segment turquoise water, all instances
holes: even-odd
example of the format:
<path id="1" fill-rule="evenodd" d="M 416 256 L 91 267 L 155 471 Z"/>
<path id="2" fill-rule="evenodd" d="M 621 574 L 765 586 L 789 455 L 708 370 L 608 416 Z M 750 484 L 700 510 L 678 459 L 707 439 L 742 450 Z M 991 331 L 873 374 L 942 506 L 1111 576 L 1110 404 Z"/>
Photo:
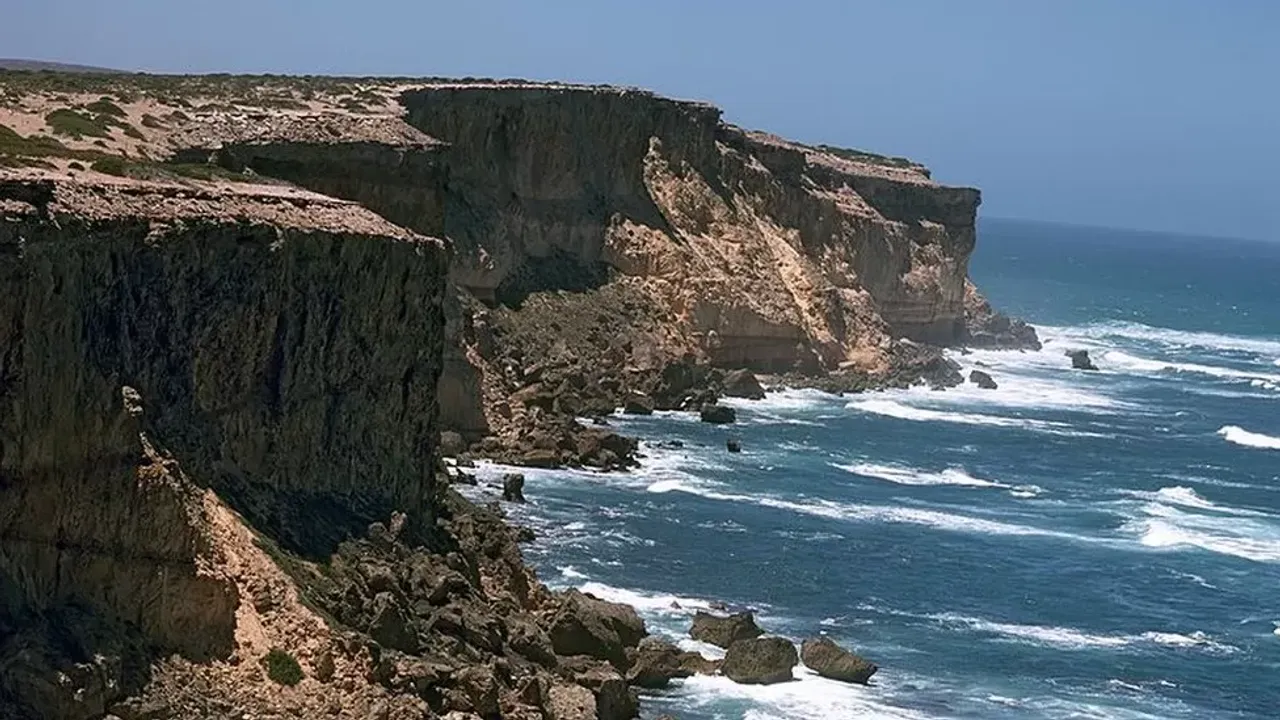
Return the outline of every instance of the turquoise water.
<path id="1" fill-rule="evenodd" d="M 764 628 L 797 639 L 824 632 L 883 666 L 872 687 L 850 687 L 802 673 L 798 682 L 771 687 L 741 687 L 721 678 L 695 678 L 646 700 L 646 716 L 670 711 L 681 718 L 1276 718 L 1280 709 L 1280 245 L 1029 224 L 985 222 L 971 273 L 996 304 L 1037 323 L 1047 344 L 1038 354 L 981 352 L 955 357 L 966 369 L 983 364 L 1000 389 L 909 390 L 840 398 L 807 391 L 774 394 L 761 403 L 737 402 L 744 422 L 730 430 L 703 425 L 682 414 L 617 420 L 617 426 L 648 441 L 682 440 L 683 449 L 648 449 L 644 468 L 628 475 L 527 471 L 529 504 L 512 514 L 542 531 L 528 552 L 545 580 L 636 604 L 654 631 L 684 638 L 692 611 L 714 600 L 756 609 Z M 1088 348 L 1102 371 L 1092 374 L 1070 371 L 1064 348 Z M 745 453 L 731 456 L 722 448 L 727 432 L 742 437 Z"/>

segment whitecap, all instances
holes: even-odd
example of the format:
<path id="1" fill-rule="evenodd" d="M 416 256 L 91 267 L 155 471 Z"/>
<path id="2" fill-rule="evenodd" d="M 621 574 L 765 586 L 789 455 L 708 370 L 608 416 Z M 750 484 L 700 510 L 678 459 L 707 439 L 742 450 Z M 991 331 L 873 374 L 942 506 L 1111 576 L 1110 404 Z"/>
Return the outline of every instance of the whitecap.
<path id="1" fill-rule="evenodd" d="M 948 468 L 938 473 L 891 465 L 882 465 L 870 463 L 847 464 L 829 463 L 834 467 L 853 474 L 903 485 L 925 486 L 934 485 L 948 485 L 990 488 L 1011 488 L 1011 486 L 998 482 L 973 477 L 960 468 Z"/>
<path id="2" fill-rule="evenodd" d="M 1220 366 L 1181 362 L 1150 360 L 1117 350 L 1107 351 L 1104 357 L 1107 364 L 1138 372 L 1151 374 L 1180 373 L 1198 374 L 1228 380 L 1249 381 L 1259 387 L 1265 387 L 1269 384 L 1280 383 L 1280 375 Z"/>
<path id="3" fill-rule="evenodd" d="M 1193 509 L 1209 511 L 1222 514 L 1243 517 L 1271 517 L 1266 513 L 1258 511 L 1216 504 L 1201 495 L 1192 488 L 1184 486 L 1161 487 L 1155 491 L 1128 490 L 1120 491 L 1133 498 Z M 1214 483 L 1206 481 L 1209 485 Z"/>
<path id="4" fill-rule="evenodd" d="M 680 492 L 718 501 L 751 503 L 756 505 L 829 519 L 854 522 L 876 522 L 918 525 L 951 532 L 1011 536 L 1038 536 L 1085 542 L 1096 542 L 1096 539 L 1063 532 L 934 510 L 893 506 L 865 505 L 818 499 L 790 500 L 767 495 L 755 496 L 728 492 L 705 485 L 694 485 L 676 481 L 663 481 L 650 486 L 649 491 L 659 493 Z"/>
<path id="5" fill-rule="evenodd" d="M 568 565 L 557 568 L 565 579 L 576 580 L 586 579 L 588 576 L 581 572 L 571 565 Z"/>
<path id="6" fill-rule="evenodd" d="M 1184 512 L 1159 503 L 1148 503 L 1142 508 L 1147 518 L 1130 521 L 1123 529 L 1138 535 L 1140 544 L 1149 548 L 1164 549 L 1194 548 L 1258 562 L 1273 563 L 1280 562 L 1280 529 L 1272 523 L 1239 516 L 1204 515 Z"/>
<path id="7" fill-rule="evenodd" d="M 943 422 L 959 424 L 1023 429 L 1063 435 L 1083 437 L 1105 437 L 1098 434 L 1072 430 L 1069 424 L 1041 420 L 973 413 L 953 412 L 917 407 L 886 399 L 864 399 L 849 402 L 845 408 L 916 422 Z"/>
<path id="8" fill-rule="evenodd" d="M 1230 653 L 1238 651 L 1237 647 L 1215 641 L 1203 632 L 1197 631 L 1186 634 L 1158 631 L 1124 634 L 1101 633 L 1081 630 L 1076 628 L 1008 623 L 950 613 L 924 616 L 949 626 L 966 628 L 974 631 L 996 635 L 1009 639 L 1073 651 L 1106 648 L 1123 648 L 1133 646 L 1159 646 L 1175 648 L 1198 648 L 1217 653 Z"/>
<path id="9" fill-rule="evenodd" d="M 671 594 L 644 592 L 615 587 L 599 582 L 589 581 L 576 586 L 580 591 L 611 602 L 627 604 L 644 613 L 662 615 L 682 615 L 691 614 L 697 610 L 710 610 L 712 603 L 707 599 L 679 596 Z"/>
<path id="10" fill-rule="evenodd" d="M 1275 437 L 1259 433 L 1251 432 L 1238 426 L 1231 425 L 1222 427 L 1216 432 L 1228 442 L 1247 447 L 1263 449 L 1280 449 L 1280 437 Z"/>
<path id="11" fill-rule="evenodd" d="M 1037 328 L 1065 338 L 1100 340 L 1115 338 L 1152 342 L 1172 348 L 1200 348 L 1209 350 L 1250 352 L 1261 355 L 1272 355 L 1280 353 L 1280 339 L 1223 334 L 1199 331 L 1186 331 L 1147 325 L 1141 323 L 1118 321 L 1107 321 L 1076 327 L 1055 327 Z"/>

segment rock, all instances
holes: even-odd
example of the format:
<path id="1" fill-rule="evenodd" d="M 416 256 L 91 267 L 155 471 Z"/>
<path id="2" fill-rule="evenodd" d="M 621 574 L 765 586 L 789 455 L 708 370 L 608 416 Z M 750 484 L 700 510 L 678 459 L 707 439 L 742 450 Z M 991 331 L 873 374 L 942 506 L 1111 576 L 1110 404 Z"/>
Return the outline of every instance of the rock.
<path id="1" fill-rule="evenodd" d="M 752 613 L 748 612 L 737 613 L 726 617 L 717 616 L 699 610 L 695 615 L 690 632 L 692 638 L 726 649 L 739 640 L 756 638 L 763 634 L 763 630 L 756 624 Z"/>
<path id="2" fill-rule="evenodd" d="M 549 689 L 546 711 L 548 720 L 596 720 L 598 716 L 595 695 L 588 689 L 576 684 L 558 683 Z"/>
<path id="3" fill-rule="evenodd" d="M 574 439 L 579 463 L 586 466 L 607 469 L 625 468 L 634 464 L 638 443 L 636 439 L 607 430 L 596 428 L 582 428 L 576 430 Z"/>
<path id="4" fill-rule="evenodd" d="M 724 395 L 730 397 L 745 398 L 755 400 L 762 400 L 765 396 L 765 391 L 754 374 L 746 369 L 732 371 L 725 375 L 722 383 Z"/>
<path id="5" fill-rule="evenodd" d="M 562 464 L 560 453 L 553 449 L 538 448 L 524 452 L 518 459 L 518 464 L 529 467 L 550 469 L 560 467 Z"/>
<path id="6" fill-rule="evenodd" d="M 726 439 L 726 449 L 731 453 L 740 453 L 742 449 L 741 442 L 740 440 L 733 438 Z"/>
<path id="7" fill-rule="evenodd" d="M 562 598 L 559 610 L 552 620 L 549 635 L 555 652 L 560 655 L 584 655 L 608 661 L 618 668 L 626 667 L 626 648 L 637 646 L 647 633 L 644 623 L 630 606 L 601 600 L 571 589 Z"/>
<path id="8" fill-rule="evenodd" d="M 524 657 L 546 667 L 554 667 L 557 663 L 552 642 L 547 633 L 533 621 L 524 617 L 516 615 L 506 617 L 506 624 L 509 644 L 511 648 Z"/>
<path id="9" fill-rule="evenodd" d="M 653 637 L 645 637 L 634 651 L 628 653 L 630 664 L 626 677 L 628 683 L 634 686 L 649 689 L 658 689 L 668 687 L 671 679 L 691 676 L 695 672 L 683 666 L 681 660 L 682 652 L 672 643 Z"/>
<path id="10" fill-rule="evenodd" d="M 736 412 L 732 407 L 715 403 L 702 405 L 700 412 L 700 418 L 702 422 L 714 424 L 728 424 L 736 422 Z"/>
<path id="11" fill-rule="evenodd" d="M 801 658 L 805 666 L 824 677 L 850 683 L 865 684 L 878 670 L 877 666 L 842 648 L 829 638 L 820 637 L 804 640 L 801 651 Z"/>
<path id="12" fill-rule="evenodd" d="M 473 474 L 464 472 L 460 470 L 456 470 L 452 478 L 453 484 L 473 486 L 478 485 L 477 477 Z"/>
<path id="13" fill-rule="evenodd" d="M 372 605 L 373 617 L 368 629 L 369 636 L 380 645 L 407 653 L 414 653 L 419 649 L 415 633 L 410 629 L 408 621 L 396 597 L 390 592 L 379 592 L 374 598 Z"/>
<path id="14" fill-rule="evenodd" d="M 447 457 L 456 457 L 466 451 L 466 444 L 460 433 L 453 431 L 447 430 L 441 432 L 439 446 L 441 454 Z"/>
<path id="15" fill-rule="evenodd" d="M 720 669 L 721 673 L 735 682 L 746 684 L 771 684 L 793 680 L 792 669 L 799 661 L 795 647 L 788 639 L 772 636 L 738 640 L 729 647 Z"/>
<path id="16" fill-rule="evenodd" d="M 485 666 L 471 665 L 464 668 L 455 674 L 453 679 L 456 686 L 463 691 L 470 702 L 471 706 L 470 710 L 483 717 L 493 717 L 498 715 L 500 711 L 499 702 L 499 686 L 492 670 Z"/>
<path id="17" fill-rule="evenodd" d="M 679 659 L 679 664 L 682 671 L 691 674 L 695 674 L 714 675 L 719 669 L 722 661 L 709 659 L 696 652 L 691 651 L 681 652 Z"/>
<path id="18" fill-rule="evenodd" d="M 1087 350 L 1070 350 L 1065 353 L 1071 360 L 1073 369 L 1093 371 L 1099 370 L 1092 361 Z"/>
<path id="19" fill-rule="evenodd" d="M 998 388 L 997 384 L 988 372 L 977 370 L 971 370 L 969 377 L 969 381 L 974 384 L 983 389 L 989 389 L 993 390 Z"/>
<path id="20" fill-rule="evenodd" d="M 505 501 L 525 504 L 526 500 L 523 494 L 523 489 L 525 481 L 524 475 L 520 473 L 508 473 L 503 476 L 503 489 L 502 496 Z"/>
<path id="21" fill-rule="evenodd" d="M 527 543 L 535 541 L 537 537 L 535 530 L 526 526 L 518 526 L 514 528 L 515 540 L 518 543 Z"/>
<path id="22" fill-rule="evenodd" d="M 607 664 L 601 663 L 592 663 L 580 668 L 575 668 L 572 679 L 579 685 L 585 687 L 592 691 L 595 697 L 597 716 L 600 720 L 630 720 L 638 715 L 639 705 L 638 697 L 619 673 Z"/>
<path id="23" fill-rule="evenodd" d="M 623 404 L 623 411 L 625 414 L 646 415 L 650 415 L 654 412 L 655 406 L 654 400 L 646 394 L 631 392 L 625 398 Z"/>

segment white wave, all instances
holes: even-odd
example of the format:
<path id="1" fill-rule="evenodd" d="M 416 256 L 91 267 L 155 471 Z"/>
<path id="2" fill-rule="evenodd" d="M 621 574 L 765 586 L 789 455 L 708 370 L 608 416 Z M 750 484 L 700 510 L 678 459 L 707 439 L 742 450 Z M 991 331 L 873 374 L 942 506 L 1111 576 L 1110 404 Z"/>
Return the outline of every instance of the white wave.
<path id="1" fill-rule="evenodd" d="M 1229 653 L 1239 650 L 1233 646 L 1215 641 L 1203 632 L 1197 631 L 1188 634 L 1154 631 L 1131 634 L 1108 634 L 1084 631 L 1074 628 L 1006 623 L 949 613 L 926 616 L 931 619 L 953 626 L 960 626 L 980 632 L 998 635 L 1003 637 L 1066 650 L 1084 650 L 1100 648 L 1121 648 L 1130 646 L 1153 645 L 1168 647 L 1189 648 L 1196 647 L 1220 653 Z"/>
<path id="2" fill-rule="evenodd" d="M 819 677 L 801 664 L 793 670 L 797 681 L 770 685 L 745 685 L 736 683 L 722 676 L 697 675 L 682 681 L 682 704 L 710 710 L 726 701 L 750 705 L 741 716 L 746 720 L 853 720 L 863 718 L 882 718 L 886 720 L 922 720 L 931 716 L 895 705 L 891 702 L 892 688 L 888 686 L 892 681 L 883 679 L 884 671 L 877 675 L 877 684 L 869 687 L 858 687 Z"/>
<path id="3" fill-rule="evenodd" d="M 1277 359 L 1273 361 L 1273 364 L 1279 367 L 1280 367 L 1280 358 L 1277 358 Z"/>
<path id="4" fill-rule="evenodd" d="M 1220 366 L 1181 362 L 1153 360 L 1140 357 L 1118 350 L 1110 350 L 1103 356 L 1107 364 L 1139 372 L 1156 374 L 1171 373 L 1182 373 L 1199 374 L 1226 380 L 1249 381 L 1259 387 L 1265 387 L 1269 384 L 1280 383 L 1280 375 Z"/>
<path id="5" fill-rule="evenodd" d="M 936 485 L 949 485 L 990 488 L 1003 488 L 1008 489 L 1012 487 L 1003 483 L 976 478 L 958 468 L 949 468 L 940 472 L 931 472 L 897 466 L 868 463 L 850 464 L 831 463 L 832 466 L 853 474 L 878 479 L 903 485 L 923 486 Z"/>
<path id="6" fill-rule="evenodd" d="M 644 592 L 614 587 L 603 583 L 588 581 L 576 586 L 580 591 L 608 601 L 630 605 L 642 613 L 658 615 L 691 615 L 697 610 L 711 610 L 711 602 L 705 599 L 679 596 L 669 594 Z"/>
<path id="7" fill-rule="evenodd" d="M 1265 563 L 1280 563 L 1280 528 L 1271 522 L 1240 516 L 1239 511 L 1233 516 L 1208 515 L 1185 512 L 1159 503 L 1147 503 L 1142 510 L 1147 517 L 1127 523 L 1123 529 L 1138 535 L 1142 546 L 1160 549 L 1172 549 L 1192 547 L 1207 551 Z"/>
<path id="8" fill-rule="evenodd" d="M 1216 433 L 1221 436 L 1227 441 L 1238 445 L 1255 448 L 1276 450 L 1280 448 L 1280 437 L 1275 437 L 1248 431 L 1238 426 L 1222 426 Z"/>
<path id="9" fill-rule="evenodd" d="M 917 525 L 951 532 L 1011 536 L 1039 536 L 1094 543 L 1093 538 L 1028 526 L 1013 524 L 987 519 L 926 509 L 845 503 L 827 500 L 788 500 L 771 496 L 755 496 L 726 492 L 703 485 L 692 485 L 674 481 L 662 481 L 650 486 L 649 491 L 657 493 L 681 492 L 715 500 L 746 503 L 829 519 L 854 522 L 875 522 Z"/>
<path id="10" fill-rule="evenodd" d="M 1118 338 L 1154 343 L 1177 349 L 1194 348 L 1249 352 L 1261 355 L 1274 355 L 1280 353 L 1280 339 L 1223 334 L 1199 331 L 1185 331 L 1147 325 L 1140 323 L 1117 321 L 1109 321 L 1074 327 L 1036 328 L 1060 337 L 1078 339 L 1105 340 Z"/>
<path id="11" fill-rule="evenodd" d="M 1097 436 L 1097 434 L 1071 430 L 1069 424 L 1040 420 L 973 413 L 951 412 L 910 406 L 893 400 L 881 399 L 865 399 L 852 401 L 845 408 L 916 422 L 944 422 L 969 425 L 1026 429 L 1064 435 L 1088 437 Z"/>
<path id="12" fill-rule="evenodd" d="M 1218 590 L 1219 588 L 1206 580 L 1204 577 L 1191 573 L 1187 573 L 1175 570 L 1169 570 L 1173 576 L 1188 580 L 1204 588 L 1209 589 Z"/>
<path id="13" fill-rule="evenodd" d="M 767 392 L 764 399 L 758 400 L 724 397 L 719 402 L 739 408 L 758 411 L 796 411 L 813 410 L 829 405 L 837 398 L 833 395 L 820 390 L 808 388 L 799 388 Z"/>
<path id="14" fill-rule="evenodd" d="M 567 565 L 558 568 L 564 578 L 572 580 L 582 579 L 586 579 L 588 576 L 581 572 L 571 565 Z"/>

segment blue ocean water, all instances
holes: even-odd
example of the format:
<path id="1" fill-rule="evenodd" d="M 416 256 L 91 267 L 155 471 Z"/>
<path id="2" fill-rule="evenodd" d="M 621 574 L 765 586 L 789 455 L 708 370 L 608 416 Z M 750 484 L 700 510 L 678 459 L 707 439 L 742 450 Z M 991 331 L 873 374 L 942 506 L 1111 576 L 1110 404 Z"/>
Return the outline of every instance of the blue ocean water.
<path id="1" fill-rule="evenodd" d="M 1259 718 L 1280 717 L 1280 245 L 1010 222 L 984 222 L 971 274 L 996 304 L 1037 324 L 1046 343 L 1044 351 L 956 355 L 966 369 L 982 366 L 999 382 L 999 389 L 910 390 L 841 397 L 806 391 L 779 392 L 760 402 L 739 401 L 741 424 L 725 430 L 676 413 L 616 420 L 648 443 L 644 468 L 628 475 L 527 470 L 529 505 L 511 511 L 542 534 L 526 552 L 550 585 L 578 587 L 638 606 L 653 630 L 710 653 L 686 636 L 692 612 L 716 600 L 756 610 L 764 628 L 797 639 L 824 633 L 882 665 L 871 687 L 853 687 L 821 679 L 801 669 L 798 682 L 766 687 L 740 686 L 722 678 L 697 677 L 645 699 L 646 717 L 669 711 L 684 720 L 720 718 Z M 1063 351 L 1089 349 L 1101 372 L 1072 371 Z M 723 449 L 727 433 L 743 438 L 744 453 L 732 456 Z M 658 449 L 653 442 L 682 440 L 682 449 Z"/>

